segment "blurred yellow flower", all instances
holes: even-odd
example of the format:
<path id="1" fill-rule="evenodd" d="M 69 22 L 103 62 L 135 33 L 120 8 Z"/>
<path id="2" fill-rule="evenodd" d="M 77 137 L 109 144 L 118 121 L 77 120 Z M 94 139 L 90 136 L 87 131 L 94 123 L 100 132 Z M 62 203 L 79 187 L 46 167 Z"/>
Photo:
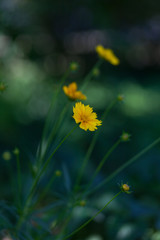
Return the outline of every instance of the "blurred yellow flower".
<path id="1" fill-rule="evenodd" d="M 107 49 L 105 48 L 101 45 L 97 45 L 96 48 L 96 52 L 98 53 L 99 57 L 100 57 L 111 63 L 113 65 L 117 65 L 121 62 L 120 61 L 116 55 L 115 55 L 111 49 Z"/>
<path id="2" fill-rule="evenodd" d="M 72 82 L 72 83 L 68 85 L 68 88 L 67 86 L 63 86 L 63 90 L 66 95 L 72 100 L 86 100 L 86 96 L 82 94 L 82 93 L 81 91 L 77 91 L 77 84 L 74 82 Z"/>
<path id="3" fill-rule="evenodd" d="M 89 105 L 86 106 L 80 102 L 79 102 L 75 104 L 75 107 L 73 107 L 73 114 L 74 112 L 73 118 L 74 118 L 76 123 L 80 123 L 79 127 L 84 130 L 87 131 L 87 130 L 94 131 L 97 129 L 97 126 L 100 126 L 102 123 L 103 122 L 97 119 L 97 115 Z"/>

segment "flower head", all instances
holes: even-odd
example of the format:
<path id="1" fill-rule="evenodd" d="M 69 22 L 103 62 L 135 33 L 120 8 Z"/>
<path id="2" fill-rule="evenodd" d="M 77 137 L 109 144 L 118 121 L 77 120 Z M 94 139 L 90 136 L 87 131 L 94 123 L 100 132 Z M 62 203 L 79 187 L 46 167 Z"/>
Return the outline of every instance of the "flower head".
<path id="1" fill-rule="evenodd" d="M 74 82 L 72 82 L 72 83 L 68 85 L 68 88 L 67 86 L 63 86 L 63 90 L 66 95 L 72 100 L 86 100 L 86 96 L 82 94 L 82 93 L 81 91 L 77 91 L 77 84 Z"/>
<path id="2" fill-rule="evenodd" d="M 102 123 L 103 122 L 97 119 L 97 115 L 89 105 L 86 106 L 80 102 L 79 102 L 75 104 L 75 107 L 73 107 L 73 114 L 74 112 L 73 118 L 74 118 L 76 123 L 80 123 L 79 127 L 84 130 L 87 131 L 87 130 L 94 131 L 97 129 L 97 126 L 100 126 Z"/>
<path id="3" fill-rule="evenodd" d="M 111 63 L 113 65 L 119 65 L 120 61 L 116 55 L 115 55 L 111 49 L 107 49 L 102 46 L 103 45 L 100 45 L 96 46 L 96 52 L 98 53 L 99 57 L 100 57 Z"/>

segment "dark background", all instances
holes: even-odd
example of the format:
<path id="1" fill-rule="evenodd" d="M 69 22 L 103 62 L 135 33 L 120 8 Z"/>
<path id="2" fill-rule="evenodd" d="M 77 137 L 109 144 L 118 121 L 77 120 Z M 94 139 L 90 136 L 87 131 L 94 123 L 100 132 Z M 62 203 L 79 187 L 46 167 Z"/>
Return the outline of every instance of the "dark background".
<path id="1" fill-rule="evenodd" d="M 59 80 L 71 61 L 78 61 L 79 69 L 77 73 L 70 75 L 66 82 L 76 81 L 81 86 L 85 76 L 96 62 L 98 58 L 95 52 L 95 45 L 100 44 L 112 49 L 119 58 L 121 62 L 119 66 L 113 66 L 106 62 L 102 64 L 100 76 L 92 80 L 84 92 L 87 96 L 87 104 L 91 105 L 98 114 L 99 120 L 106 107 L 121 92 L 125 97 L 124 103 L 116 105 L 109 116 L 103 124 L 102 129 L 85 175 L 84 180 L 88 179 L 105 153 L 119 137 L 124 129 L 131 134 L 131 141 L 120 145 L 112 155 L 97 178 L 98 182 L 102 180 L 110 173 L 153 141 L 159 137 L 160 127 L 159 122 L 160 110 L 160 75 L 159 71 L 160 61 L 160 4 L 158 0 L 152 1 L 99 1 L 95 0 L 75 1 L 54 1 L 4 0 L 0 0 L 0 80 L 8 85 L 7 90 L 0 94 L 0 149 L 1 153 L 0 182 L 2 198 L 10 199 L 8 181 L 8 175 L 6 163 L 2 158 L 3 152 L 7 150 L 11 151 L 17 146 L 21 149 L 21 163 L 25 175 L 29 155 L 35 156 L 36 148 L 40 139 L 45 118 L 53 94 L 58 84 Z M 110 197 L 118 191 L 118 183 L 127 182 L 132 186 L 133 194 L 120 196 L 106 212 L 105 219 L 103 215 L 75 237 L 75 239 L 98 240 L 104 239 L 143 240 L 158 240 L 160 236 L 160 173 L 160 145 L 157 145 L 134 164 L 126 169 L 101 190 L 90 200 L 94 207 L 101 208 Z M 61 169 L 62 165 L 66 164 L 71 178 L 73 182 L 82 160 L 92 138 L 93 133 L 77 129 L 73 135 L 65 144 L 57 154 L 58 163 L 57 167 Z M 63 136 L 75 124 L 70 114 L 67 121 L 62 128 L 61 132 Z M 62 92 L 55 117 L 67 100 Z M 88 205 L 86 216 L 90 215 Z M 15 165 L 13 156 L 11 166 Z"/>

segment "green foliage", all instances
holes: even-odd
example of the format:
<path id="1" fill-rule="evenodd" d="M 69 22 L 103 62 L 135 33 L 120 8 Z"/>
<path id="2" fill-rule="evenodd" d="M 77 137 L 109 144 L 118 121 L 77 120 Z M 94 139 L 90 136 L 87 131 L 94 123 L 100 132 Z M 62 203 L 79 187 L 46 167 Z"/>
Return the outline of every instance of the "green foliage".
<path id="1" fill-rule="evenodd" d="M 158 69 L 159 65 L 158 50 L 159 34 L 158 30 L 159 18 L 155 16 L 158 11 L 159 2 L 143 1 L 128 2 L 96 1 L 82 1 L 70 3 L 63 1 L 8 1 L 2 0 L 0 7 L 1 12 L 0 49 L 0 185 L 1 192 L 0 207 L 0 239 L 29 240 L 53 239 L 57 240 L 70 239 L 100 240 L 104 239 L 127 240 L 158 240 L 160 227 L 159 206 L 159 170 L 160 166 L 159 157 L 159 125 L 160 89 Z M 87 97 L 86 104 L 93 107 L 97 114 L 99 119 L 103 121 L 102 126 L 95 132 L 86 132 L 77 127 L 72 117 L 74 102 L 68 101 L 62 90 L 65 80 L 67 85 L 75 80 L 82 91 Z M 121 61 L 120 65 L 116 67 L 97 59 L 94 48 L 98 44 L 103 44 L 107 48 L 111 48 Z M 124 194 L 115 199 L 116 193 L 120 191 L 118 185 L 122 182 L 131 184 L 132 194 L 128 195 Z M 145 4 L 145 11 L 142 10 Z"/>

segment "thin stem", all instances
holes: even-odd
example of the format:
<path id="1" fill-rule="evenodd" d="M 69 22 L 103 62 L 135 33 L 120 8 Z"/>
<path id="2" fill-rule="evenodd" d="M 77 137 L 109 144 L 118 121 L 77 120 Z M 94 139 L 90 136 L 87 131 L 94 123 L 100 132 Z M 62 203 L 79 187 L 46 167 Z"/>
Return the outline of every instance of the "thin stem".
<path id="1" fill-rule="evenodd" d="M 100 132 L 100 128 L 98 131 L 96 131 L 93 137 L 88 149 L 82 164 L 81 168 L 79 172 L 79 175 L 78 175 L 75 187 L 75 189 L 77 188 L 80 182 L 83 175 L 85 169 L 87 165 L 88 161 L 89 160 L 95 145 Z M 102 116 L 102 120 L 103 122 L 111 110 L 115 105 L 117 102 L 117 97 L 116 99 L 112 101 L 108 107 L 107 107 Z"/>
<path id="2" fill-rule="evenodd" d="M 62 227 L 61 232 L 57 237 L 55 240 L 59 240 L 57 239 L 61 240 L 63 235 L 65 234 L 66 230 L 66 228 L 68 224 L 72 217 L 72 210 L 71 212 L 67 218 L 66 218 L 65 222 Z"/>
<path id="3" fill-rule="evenodd" d="M 49 138 L 45 152 L 42 158 L 42 162 L 43 160 L 43 159 L 45 156 L 49 147 L 57 132 L 64 118 L 64 116 L 68 109 L 69 105 L 68 101 L 67 103 L 64 107 L 62 111 L 63 112 L 61 112 L 56 124 L 55 125 L 49 137 Z"/>
<path id="4" fill-rule="evenodd" d="M 19 229 L 22 224 L 24 219 L 27 214 L 28 208 L 29 206 L 35 191 L 39 181 L 42 175 L 43 175 L 51 160 L 54 155 L 63 143 L 71 134 L 78 126 L 77 124 L 62 140 L 58 145 L 50 156 L 44 164 L 42 168 L 37 176 L 34 181 L 29 194 L 27 198 L 26 203 L 21 216 L 17 224 L 17 230 Z"/>
<path id="5" fill-rule="evenodd" d="M 113 201 L 117 196 L 118 198 L 118 195 L 121 195 L 119 194 L 123 192 L 121 191 L 115 195 L 104 207 L 100 210 L 92 217 L 78 228 L 74 231 L 62 239 L 63 240 L 64 240 L 74 235 L 81 230 L 87 225 L 99 214 Z"/>
<path id="6" fill-rule="evenodd" d="M 159 143 L 160 143 L 160 138 L 159 138 L 156 140 L 141 151 L 133 157 L 131 158 L 125 163 L 111 174 L 101 183 L 93 189 L 87 193 L 90 193 L 95 191 L 104 185 L 115 177 L 115 176 L 126 168 L 133 163 L 138 159 L 152 148 Z"/>
<path id="7" fill-rule="evenodd" d="M 12 191 L 12 195 L 14 199 L 14 204 L 16 204 L 17 200 L 15 193 L 15 186 L 16 184 L 13 172 L 13 167 L 12 169 L 11 162 L 9 161 L 7 161 L 6 165 L 7 163 L 7 165 L 9 176 L 8 177 L 10 184 L 9 182 Z"/>
<path id="8" fill-rule="evenodd" d="M 93 177 L 95 178 L 96 176 L 100 171 L 104 164 L 107 159 L 116 148 L 121 142 L 121 139 L 118 139 L 118 141 L 116 141 L 116 143 L 109 149 L 100 162 L 97 168 L 96 169 L 95 173 Z"/>
<path id="9" fill-rule="evenodd" d="M 98 166 L 95 171 L 95 172 L 92 177 L 89 183 L 86 188 L 84 193 L 82 194 L 85 194 L 88 190 L 92 184 L 94 179 L 97 175 L 103 166 L 105 162 L 111 154 L 121 142 L 121 139 L 118 139 L 118 141 L 116 141 L 116 143 L 109 149 L 100 162 Z"/>
<path id="10" fill-rule="evenodd" d="M 39 197 L 37 201 L 38 202 L 40 202 L 48 192 L 52 185 L 56 177 L 56 175 L 54 174 L 48 183 L 44 190 L 44 192 L 43 190 Z"/>
<path id="11" fill-rule="evenodd" d="M 32 196 L 34 192 L 39 180 L 45 171 L 49 164 L 52 158 L 59 148 L 63 143 L 71 134 L 77 127 L 79 125 L 76 125 L 62 140 L 55 149 L 47 160 L 44 164 L 39 174 L 36 178 L 34 183 L 32 187 L 30 195 Z"/>
<path id="12" fill-rule="evenodd" d="M 84 90 L 86 88 L 90 81 L 93 75 L 93 69 L 96 68 L 101 67 L 99 66 L 103 63 L 103 59 L 101 58 L 99 58 L 99 59 L 96 63 L 92 68 L 85 78 L 84 81 L 84 83 L 82 87 L 81 86 L 81 90 Z"/>
<path id="13" fill-rule="evenodd" d="M 18 197 L 19 205 L 20 205 L 21 191 L 21 170 L 20 163 L 19 154 L 16 154 L 16 158 L 17 168 L 17 175 L 18 189 Z"/>
<path id="14" fill-rule="evenodd" d="M 62 86 L 64 83 L 70 72 L 70 69 L 68 69 L 64 75 L 62 77 L 60 81 L 60 83 L 55 94 L 53 95 L 51 103 L 49 109 L 45 122 L 43 131 L 41 140 L 38 152 L 38 159 L 40 158 L 42 149 L 42 143 L 46 134 L 48 130 L 49 121 L 53 107 L 54 107 L 57 97 L 62 87 Z"/>

